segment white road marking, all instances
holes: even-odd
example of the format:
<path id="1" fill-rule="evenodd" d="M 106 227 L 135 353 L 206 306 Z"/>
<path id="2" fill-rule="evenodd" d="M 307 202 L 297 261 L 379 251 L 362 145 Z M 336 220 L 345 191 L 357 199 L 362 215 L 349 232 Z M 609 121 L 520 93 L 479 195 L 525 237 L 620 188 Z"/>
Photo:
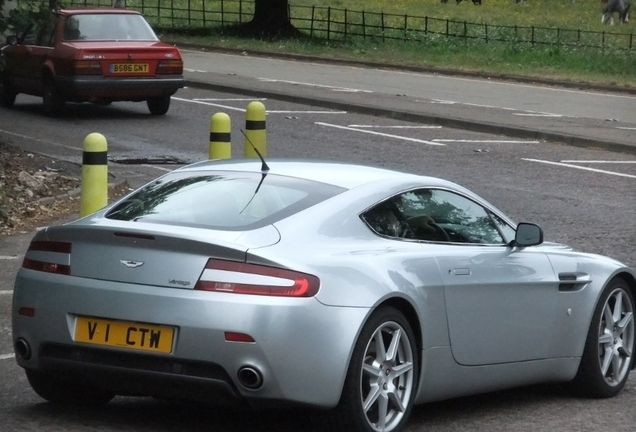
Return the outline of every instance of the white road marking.
<path id="1" fill-rule="evenodd" d="M 520 112 L 518 113 L 512 113 L 512 115 L 520 116 L 537 117 L 552 117 L 559 118 L 564 116 L 559 114 L 543 113 L 535 113 L 531 112 L 527 113 Z"/>
<path id="2" fill-rule="evenodd" d="M 18 257 L 17 255 L 9 256 L 0 255 L 0 260 L 13 260 L 18 259 Z"/>
<path id="3" fill-rule="evenodd" d="M 636 130 L 636 127 L 617 127 L 618 129 L 629 130 Z"/>
<path id="4" fill-rule="evenodd" d="M 202 70 L 198 70 L 194 69 L 184 68 L 184 71 L 191 72 L 206 73 L 209 71 Z"/>
<path id="5" fill-rule="evenodd" d="M 34 141 L 48 144 L 77 151 L 81 152 L 83 149 L 82 147 L 70 146 L 50 141 L 41 139 L 26 135 L 16 133 L 1 129 L 0 128 L 0 133 L 5 133 L 5 134 Z"/>
<path id="6" fill-rule="evenodd" d="M 581 163 L 600 164 L 636 164 L 636 161 L 613 161 L 593 160 L 562 160 L 559 162 L 566 163 Z"/>
<path id="7" fill-rule="evenodd" d="M 246 111 L 246 108 L 239 108 L 222 104 L 207 102 L 213 99 L 186 99 L 172 96 L 174 97 L 171 98 L 180 101 L 217 107 L 230 110 L 244 112 Z M 282 113 L 287 114 L 346 114 L 346 111 L 303 111 L 281 110 L 266 110 L 266 114 Z M 227 101 L 229 99 L 222 99 Z"/>
<path id="8" fill-rule="evenodd" d="M 505 110 L 512 111 L 516 111 L 517 109 L 489 105 L 470 103 L 461 102 L 448 100 L 435 99 L 431 99 L 431 103 L 435 103 L 449 105 L 453 105 L 457 104 L 460 105 L 464 105 L 482 108 L 492 108 Z"/>
<path id="9" fill-rule="evenodd" d="M 446 146 L 445 144 L 424 140 L 389 134 L 371 131 L 362 129 L 358 129 L 345 126 L 335 125 L 327 123 L 319 122 L 315 122 L 315 124 L 324 126 L 353 131 L 370 134 L 391 138 L 420 143 L 429 145 L 438 146 Z"/>
<path id="10" fill-rule="evenodd" d="M 213 103 L 197 100 L 187 99 L 176 97 L 173 96 L 172 99 L 180 101 L 198 104 L 209 106 L 213 106 L 229 110 L 244 112 L 247 110 L 243 108 L 238 108 L 230 106 L 219 104 Z"/>
<path id="11" fill-rule="evenodd" d="M 312 83 L 294 81 L 273 79 L 267 78 L 256 78 L 259 80 L 265 82 L 277 82 L 289 84 L 328 89 L 334 91 L 346 92 L 373 93 L 373 91 L 350 88 L 336 86 L 324 85 Z"/>
<path id="12" fill-rule="evenodd" d="M 586 167 L 579 166 L 565 163 L 541 160 L 525 158 L 521 159 L 527 161 L 547 164 L 567 167 L 600 173 L 608 174 L 623 177 L 632 178 L 636 179 L 636 175 L 625 174 L 603 170 Z"/>
<path id="13" fill-rule="evenodd" d="M 480 108 L 484 108 L 497 109 L 508 111 L 516 111 L 511 114 L 513 115 L 524 116 L 547 117 L 564 117 L 564 115 L 552 113 L 538 112 L 498 106 L 486 105 L 483 104 L 467 103 L 447 100 L 433 99 L 430 102 L 448 105 L 460 105 L 471 106 Z"/>
<path id="14" fill-rule="evenodd" d="M 540 143 L 540 141 L 532 140 L 533 141 L 513 140 L 467 140 L 445 139 L 433 139 L 433 141 L 438 142 L 446 142 L 469 143 L 506 143 L 506 144 L 510 143 L 514 144 L 521 143 L 523 144 L 528 143 L 535 144 Z"/>
<path id="15" fill-rule="evenodd" d="M 0 360 L 10 359 L 15 357 L 15 354 L 4 354 L 0 355 Z"/>
<path id="16" fill-rule="evenodd" d="M 147 164 L 142 164 L 141 166 L 152 168 L 162 171 L 169 172 L 173 171 L 173 169 L 166 168 L 164 167 Z"/>
<path id="17" fill-rule="evenodd" d="M 443 126 L 433 125 L 410 126 L 393 126 L 385 125 L 387 126 L 379 125 L 357 125 L 353 124 L 347 126 L 354 128 L 367 128 L 398 129 L 441 129 Z"/>
<path id="18" fill-rule="evenodd" d="M 527 88 L 537 90 L 557 92 L 576 93 L 583 93 L 608 97 L 630 99 L 636 99 L 636 97 L 630 95 L 602 93 L 602 92 L 583 90 L 573 90 L 565 88 L 553 87 L 543 87 L 543 86 L 500 81 L 495 80 L 491 81 L 485 80 L 478 78 L 470 78 L 454 76 L 453 77 L 449 76 L 441 77 L 436 76 L 436 78 L 442 79 L 447 81 L 452 80 L 471 82 L 476 82 L 480 85 L 490 85 L 511 87 L 520 88 Z M 414 76 L 420 76 L 424 75 L 431 76 L 431 73 L 423 73 L 404 71 L 392 71 L 393 73 Z"/>
<path id="19" fill-rule="evenodd" d="M 0 295 L 9 295 L 13 294 L 13 291 L 11 290 L 0 290 Z"/>
<path id="20" fill-rule="evenodd" d="M 347 111 L 304 111 L 282 110 L 266 110 L 267 114 L 347 114 Z"/>
<path id="21" fill-rule="evenodd" d="M 211 101 L 215 102 L 226 101 L 263 101 L 268 100 L 265 98 L 194 98 L 191 100 L 200 101 Z"/>

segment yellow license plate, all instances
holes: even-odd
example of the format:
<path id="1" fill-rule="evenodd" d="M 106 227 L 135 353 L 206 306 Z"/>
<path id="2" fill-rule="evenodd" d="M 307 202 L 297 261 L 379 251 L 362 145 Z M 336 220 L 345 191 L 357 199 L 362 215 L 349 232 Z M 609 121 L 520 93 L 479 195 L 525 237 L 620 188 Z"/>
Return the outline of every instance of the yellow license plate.
<path id="1" fill-rule="evenodd" d="M 172 327 L 160 325 L 112 320 L 79 316 L 76 321 L 75 334 L 75 341 L 92 344 L 155 352 L 168 353 L 172 352 L 172 347 L 175 329 Z"/>
<path id="2" fill-rule="evenodd" d="M 115 63 L 110 66 L 111 73 L 117 74 L 130 73 L 135 73 L 143 74 L 148 73 L 149 69 L 149 64 L 135 63 Z"/>

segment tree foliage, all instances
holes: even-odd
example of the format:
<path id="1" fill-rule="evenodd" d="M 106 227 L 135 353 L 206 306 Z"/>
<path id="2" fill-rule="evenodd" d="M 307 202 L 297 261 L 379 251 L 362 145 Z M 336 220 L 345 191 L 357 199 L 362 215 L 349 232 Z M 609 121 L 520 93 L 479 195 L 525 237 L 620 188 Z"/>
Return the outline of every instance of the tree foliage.
<path id="1" fill-rule="evenodd" d="M 7 30 L 8 26 L 7 17 L 5 17 L 4 12 L 4 0 L 0 0 L 0 34 L 2 34 Z"/>
<path id="2" fill-rule="evenodd" d="M 48 4 L 45 2 L 39 2 L 35 3 L 29 2 L 23 2 L 19 4 L 17 8 L 11 9 L 8 14 L 3 10 L 7 0 L 0 0 L 0 34 L 7 32 L 19 32 L 24 30 L 32 23 L 38 22 L 48 17 L 52 8 L 56 7 L 58 1 L 54 0 L 50 0 Z"/>

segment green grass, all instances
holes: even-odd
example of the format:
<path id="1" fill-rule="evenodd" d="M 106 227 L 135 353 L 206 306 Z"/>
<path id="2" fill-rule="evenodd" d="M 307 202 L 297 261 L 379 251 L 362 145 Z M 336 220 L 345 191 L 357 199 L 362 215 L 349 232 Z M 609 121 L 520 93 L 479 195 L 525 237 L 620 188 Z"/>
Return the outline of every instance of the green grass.
<path id="1" fill-rule="evenodd" d="M 603 26 L 600 22 L 602 5 L 599 0 L 531 0 L 518 4 L 513 0 L 483 0 L 481 6 L 474 6 L 470 0 L 466 0 L 457 6 L 454 0 L 450 0 L 444 5 L 438 0 L 394 0 L 390 1 L 382 0 L 330 0 L 326 2 L 318 2 L 314 0 L 290 0 L 291 7 L 298 6 L 308 7 L 315 5 L 343 9 L 394 14 L 434 17 L 438 18 L 489 24 L 557 27 L 587 30 L 608 30 L 608 26 Z"/>
<path id="2" fill-rule="evenodd" d="M 291 40 L 261 40 L 233 37 L 222 31 L 214 31 L 210 36 L 187 36 L 178 32 L 163 33 L 163 38 L 178 43 L 191 43 L 244 50 L 302 54 L 332 58 L 372 61 L 396 66 L 403 65 L 481 73 L 492 75 L 512 75 L 563 80 L 575 82 L 636 88 L 636 45 L 630 50 L 613 48 L 624 48 L 636 43 L 633 24 L 608 26 L 600 23 L 601 1 L 577 0 L 532 0 L 519 4 L 512 0 L 484 0 L 480 7 L 467 0 L 458 5 L 452 0 L 443 5 L 439 0 L 330 0 L 316 6 L 317 13 L 325 14 L 327 6 L 332 8 L 332 19 L 347 8 L 349 20 L 356 19 L 353 11 L 364 11 L 369 14 L 390 13 L 398 23 L 403 15 L 429 17 L 433 23 L 442 20 L 514 27 L 538 27 L 552 29 L 548 31 L 535 30 L 542 40 L 550 40 L 551 34 L 556 34 L 556 28 L 572 30 L 559 32 L 561 38 L 577 34 L 577 30 L 591 33 L 585 34 L 594 43 L 601 39 L 610 42 L 605 49 L 524 43 L 486 41 L 479 39 L 446 38 L 442 35 L 416 35 L 417 41 L 366 39 L 352 37 L 345 41 L 303 38 Z M 291 17 L 309 16 L 317 0 L 290 0 Z M 307 29 L 308 21 L 297 21 L 295 26 Z M 226 10 L 239 2 L 223 3 Z"/>
<path id="3" fill-rule="evenodd" d="M 340 59 L 369 61 L 398 67 L 402 65 L 408 66 L 486 74 L 495 76 L 508 75 L 559 80 L 578 83 L 636 88 L 636 53 L 621 51 L 601 51 L 594 49 L 571 49 L 552 46 L 534 48 L 519 44 L 487 44 L 475 42 L 464 44 L 451 40 L 429 41 L 425 43 L 411 43 L 395 41 L 380 43 L 359 41 L 346 43 L 302 40 L 264 41 L 231 37 L 217 34 L 206 37 L 191 37 L 174 34 L 165 34 L 163 38 L 174 43 L 188 43 L 211 47 L 256 51 L 317 56 L 327 59 Z"/>

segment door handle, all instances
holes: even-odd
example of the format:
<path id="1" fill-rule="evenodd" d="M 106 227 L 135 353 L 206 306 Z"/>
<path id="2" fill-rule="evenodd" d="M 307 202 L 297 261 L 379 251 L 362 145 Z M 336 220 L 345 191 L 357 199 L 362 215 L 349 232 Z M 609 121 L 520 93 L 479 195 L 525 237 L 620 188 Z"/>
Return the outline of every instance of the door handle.
<path id="1" fill-rule="evenodd" d="M 451 270 L 448 272 L 456 276 L 469 276 L 472 274 L 470 268 L 455 268 Z"/>

